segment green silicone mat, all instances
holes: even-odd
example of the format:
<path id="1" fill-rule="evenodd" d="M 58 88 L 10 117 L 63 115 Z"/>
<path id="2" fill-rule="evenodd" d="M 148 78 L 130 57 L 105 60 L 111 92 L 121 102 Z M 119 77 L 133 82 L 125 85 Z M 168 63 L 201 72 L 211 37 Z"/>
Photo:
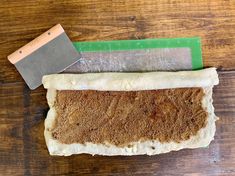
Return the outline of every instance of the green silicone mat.
<path id="1" fill-rule="evenodd" d="M 200 38 L 196 37 L 192 37 L 194 38 L 166 38 L 154 39 L 132 40 L 124 40 L 108 41 L 86 42 L 73 42 L 74 45 L 77 50 L 82 53 L 89 52 L 106 52 L 119 51 L 138 50 L 142 50 L 158 48 L 189 48 L 191 51 L 191 55 L 192 69 L 194 70 L 201 69 L 203 68 L 203 64 L 201 48 L 201 42 Z"/>

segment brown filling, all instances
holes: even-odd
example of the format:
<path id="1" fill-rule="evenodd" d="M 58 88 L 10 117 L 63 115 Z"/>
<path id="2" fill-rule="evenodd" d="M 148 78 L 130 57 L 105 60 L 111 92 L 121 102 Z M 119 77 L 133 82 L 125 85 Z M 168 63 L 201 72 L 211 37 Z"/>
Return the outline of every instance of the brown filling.
<path id="1" fill-rule="evenodd" d="M 201 101 L 204 95 L 202 88 L 178 88 L 176 89 L 153 90 L 139 91 L 94 91 L 90 90 L 82 91 L 73 91 L 67 90 L 57 91 L 57 95 L 55 105 L 57 116 L 56 122 L 54 127 L 52 130 L 53 137 L 63 143 L 69 144 L 74 143 L 83 143 L 87 142 L 98 143 L 103 143 L 107 142 L 115 145 L 122 146 L 126 145 L 131 142 L 150 140 L 158 140 L 161 142 L 166 142 L 173 141 L 178 142 L 189 139 L 191 136 L 196 135 L 199 130 L 206 125 L 207 113 L 202 107 Z"/>

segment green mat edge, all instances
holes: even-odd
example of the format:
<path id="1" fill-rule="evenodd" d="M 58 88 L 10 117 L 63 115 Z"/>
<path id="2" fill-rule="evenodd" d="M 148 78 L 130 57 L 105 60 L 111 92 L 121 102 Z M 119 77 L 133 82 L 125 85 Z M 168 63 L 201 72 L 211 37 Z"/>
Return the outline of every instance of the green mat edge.
<path id="1" fill-rule="evenodd" d="M 132 50 L 148 49 L 157 48 L 190 48 L 191 50 L 192 62 L 192 69 L 194 70 L 201 69 L 203 68 L 203 64 L 201 48 L 201 41 L 199 37 L 194 37 L 192 38 L 165 38 L 153 39 L 131 40 L 125 40 L 103 41 L 81 42 L 73 42 L 73 44 L 77 51 L 82 52 L 93 52 L 104 51 L 108 52 L 111 51 Z"/>

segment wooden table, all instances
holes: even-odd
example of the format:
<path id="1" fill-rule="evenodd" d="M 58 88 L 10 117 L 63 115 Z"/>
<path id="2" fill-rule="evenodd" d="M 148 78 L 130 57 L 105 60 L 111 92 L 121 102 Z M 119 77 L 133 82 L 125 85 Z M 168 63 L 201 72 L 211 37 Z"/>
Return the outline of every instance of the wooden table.
<path id="1" fill-rule="evenodd" d="M 186 1 L 172 0 L 146 1 L 142 0 L 130 1 L 108 1 L 88 0 L 78 1 L 74 0 L 68 1 L 53 1 L 41 0 L 13 1 L 1 0 L 0 7 L 0 142 L 0 175 L 82 175 L 86 174 L 99 175 L 193 175 L 235 175 L 235 44 L 235 0 L 229 0 L 194 0 Z M 43 123 L 48 109 L 45 97 L 46 91 L 41 87 L 33 91 L 29 90 L 14 66 L 7 61 L 7 55 L 11 53 L 57 23 L 61 23 L 72 41 L 83 41 L 129 39 L 200 36 L 202 40 L 203 59 L 205 67 L 214 66 L 219 68 L 220 85 L 214 89 L 214 103 L 216 114 L 221 118 L 217 123 L 217 130 L 215 139 L 208 148 L 191 150 L 184 150 L 156 156 L 110 157 L 83 155 L 78 155 L 67 157 L 49 157 L 43 134 L 44 127 Z"/>

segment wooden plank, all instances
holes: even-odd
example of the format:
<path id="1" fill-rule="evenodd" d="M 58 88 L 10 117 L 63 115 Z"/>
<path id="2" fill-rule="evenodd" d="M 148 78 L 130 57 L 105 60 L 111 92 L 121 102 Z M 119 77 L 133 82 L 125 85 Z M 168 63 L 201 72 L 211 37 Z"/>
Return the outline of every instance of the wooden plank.
<path id="1" fill-rule="evenodd" d="M 26 0 L 23 6 L 21 1 L 3 1 L 0 5 L 0 12 L 1 16 L 0 23 L 0 55 L 1 75 L 0 80 L 5 82 L 22 81 L 22 79 L 13 66 L 6 59 L 7 55 L 33 39 L 57 23 L 61 23 L 65 30 L 73 41 L 109 40 L 124 39 L 155 38 L 178 37 L 187 37 L 198 36 L 202 38 L 204 62 L 205 66 L 212 66 L 221 67 L 225 69 L 235 69 L 234 49 L 235 45 L 235 1 L 231 0 L 226 1 L 220 0 L 211 2 L 210 0 L 172 1 L 156 1 L 152 0 L 148 1 L 111 1 L 106 0 L 102 1 L 95 0 L 75 1 L 77 0 L 67 1 L 36 1 Z"/>
<path id="2" fill-rule="evenodd" d="M 235 71 L 220 71 L 220 85 L 215 87 L 214 92 L 214 104 L 216 112 L 220 119 L 217 123 L 217 130 L 215 138 L 209 148 L 190 150 L 183 150 L 151 157 L 147 156 L 119 157 L 121 156 L 112 157 L 108 157 L 84 155 L 78 155 L 67 157 L 53 157 L 49 156 L 47 150 L 44 139 L 43 132 L 44 128 L 43 121 L 48 110 L 45 98 L 45 91 L 42 87 L 34 91 L 30 91 L 23 83 L 16 83 L 13 88 L 12 83 L 3 83 L 2 90 L 0 96 L 4 98 L 5 103 L 1 104 L 0 110 L 5 109 L 8 111 L 1 111 L 0 140 L 5 142 L 0 143 L 0 173 L 5 173 L 7 168 L 9 174 L 41 175 L 46 174 L 61 174 L 65 175 L 88 174 L 104 175 L 113 174 L 137 174 L 141 175 L 145 174 L 152 175 L 156 174 L 165 175 L 179 175 L 183 174 L 208 175 L 222 175 L 235 174 L 235 139 L 234 135 L 235 131 L 235 93 Z M 9 106 L 14 106 L 13 110 L 10 110 Z"/>
<path id="3" fill-rule="evenodd" d="M 2 174 L 11 175 L 17 173 L 21 176 L 24 172 L 23 151 L 22 145 L 23 147 L 23 141 L 22 126 L 21 126 L 23 119 L 23 113 L 17 116 L 17 111 L 22 111 L 23 107 L 21 92 L 21 86 L 17 86 L 13 87 L 9 85 L 6 87 L 1 85 L 0 90 L 0 142 L 0 157 L 0 173 Z"/>

